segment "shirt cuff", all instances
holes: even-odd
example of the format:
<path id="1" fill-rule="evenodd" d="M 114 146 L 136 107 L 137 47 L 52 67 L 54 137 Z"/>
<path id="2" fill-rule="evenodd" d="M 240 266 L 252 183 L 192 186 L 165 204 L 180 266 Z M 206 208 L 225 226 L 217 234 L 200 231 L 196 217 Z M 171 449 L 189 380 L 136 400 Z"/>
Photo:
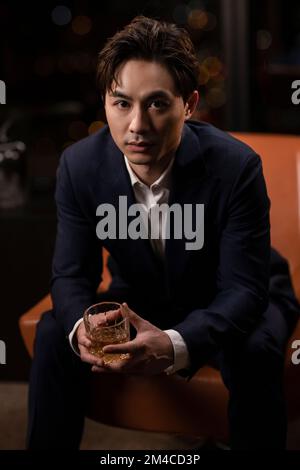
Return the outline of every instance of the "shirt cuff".
<path id="1" fill-rule="evenodd" d="M 84 318 L 80 318 L 75 324 L 69 335 L 69 342 L 72 349 L 79 357 L 80 355 L 79 350 L 77 342 L 77 339 L 75 334 L 77 329 L 80 324 L 82 323 L 83 319 Z M 74 336 L 75 335 L 75 338 Z"/>
<path id="2" fill-rule="evenodd" d="M 164 331 L 169 337 L 172 343 L 174 352 L 174 364 L 165 369 L 165 373 L 168 375 L 174 374 L 176 372 L 180 370 L 189 368 L 190 364 L 190 359 L 188 350 L 185 342 L 180 333 L 175 330 L 172 329 Z"/>

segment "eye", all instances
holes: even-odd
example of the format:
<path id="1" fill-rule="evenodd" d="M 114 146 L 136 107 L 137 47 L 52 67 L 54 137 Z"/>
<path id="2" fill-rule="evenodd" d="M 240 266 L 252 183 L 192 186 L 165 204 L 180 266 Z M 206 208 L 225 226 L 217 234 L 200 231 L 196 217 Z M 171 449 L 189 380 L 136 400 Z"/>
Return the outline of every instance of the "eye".
<path id="1" fill-rule="evenodd" d="M 163 109 L 167 107 L 168 105 L 168 103 L 162 100 L 155 100 L 151 102 L 150 107 L 153 107 L 155 109 Z"/>
<path id="2" fill-rule="evenodd" d="M 113 104 L 116 106 L 121 109 L 125 109 L 129 107 L 129 103 L 127 101 L 123 100 L 118 100 L 120 101 L 117 101 Z"/>

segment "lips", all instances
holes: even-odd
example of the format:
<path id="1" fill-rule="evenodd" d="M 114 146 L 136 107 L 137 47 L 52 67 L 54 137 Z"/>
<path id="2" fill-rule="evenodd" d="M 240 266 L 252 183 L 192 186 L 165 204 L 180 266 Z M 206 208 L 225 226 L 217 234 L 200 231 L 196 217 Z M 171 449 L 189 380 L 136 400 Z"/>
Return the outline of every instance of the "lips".
<path id="1" fill-rule="evenodd" d="M 129 142 L 126 144 L 128 149 L 134 152 L 143 152 L 149 149 L 153 144 L 148 142 L 137 142 L 131 141 L 133 142 Z"/>
<path id="2" fill-rule="evenodd" d="M 147 146 L 152 145 L 150 142 L 146 142 L 146 141 L 139 142 L 131 141 L 132 142 L 128 142 L 127 145 L 139 146 L 143 147 Z"/>

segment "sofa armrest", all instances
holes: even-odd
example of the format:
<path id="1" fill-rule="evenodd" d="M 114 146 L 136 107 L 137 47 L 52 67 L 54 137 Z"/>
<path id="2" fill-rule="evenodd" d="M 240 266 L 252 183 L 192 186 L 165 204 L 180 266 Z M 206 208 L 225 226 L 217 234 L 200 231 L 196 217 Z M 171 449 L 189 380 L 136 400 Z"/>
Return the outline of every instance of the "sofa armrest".
<path id="1" fill-rule="evenodd" d="M 24 343 L 27 350 L 30 356 L 33 357 L 33 349 L 37 323 L 38 323 L 43 313 L 53 308 L 52 300 L 50 294 L 48 294 L 19 318 L 19 326 Z M 107 291 L 111 282 L 111 276 L 109 271 L 107 267 L 107 262 L 109 254 L 106 250 L 103 250 L 103 266 L 102 281 L 99 285 L 98 292 L 103 292 Z"/>
<path id="2" fill-rule="evenodd" d="M 42 314 L 46 311 L 52 309 L 52 300 L 50 294 L 46 296 L 30 309 L 19 318 L 19 326 L 23 340 L 25 344 L 27 350 L 30 356 L 33 357 L 33 348 L 36 329 L 37 324 L 39 321 Z"/>

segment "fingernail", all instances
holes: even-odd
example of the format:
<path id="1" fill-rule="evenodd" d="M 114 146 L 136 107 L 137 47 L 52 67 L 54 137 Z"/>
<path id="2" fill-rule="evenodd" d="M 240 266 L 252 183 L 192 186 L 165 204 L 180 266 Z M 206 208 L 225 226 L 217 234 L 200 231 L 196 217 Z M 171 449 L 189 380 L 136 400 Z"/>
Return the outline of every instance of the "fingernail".
<path id="1" fill-rule="evenodd" d="M 107 350 L 103 351 L 105 354 L 116 354 L 117 352 L 118 351 L 112 350 L 109 348 Z"/>

